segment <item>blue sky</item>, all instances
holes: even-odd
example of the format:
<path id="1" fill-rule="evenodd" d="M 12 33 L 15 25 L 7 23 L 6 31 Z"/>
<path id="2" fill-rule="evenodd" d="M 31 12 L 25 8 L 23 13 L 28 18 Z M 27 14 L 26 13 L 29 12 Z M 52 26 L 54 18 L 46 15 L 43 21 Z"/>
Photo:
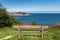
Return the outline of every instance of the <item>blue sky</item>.
<path id="1" fill-rule="evenodd" d="M 7 11 L 12 12 L 20 11 L 27 12 L 32 12 L 39 11 L 37 12 L 42 11 L 60 11 L 60 0 L 0 0 L 0 4 L 1 2 L 2 4 L 6 9 L 7 7 Z"/>

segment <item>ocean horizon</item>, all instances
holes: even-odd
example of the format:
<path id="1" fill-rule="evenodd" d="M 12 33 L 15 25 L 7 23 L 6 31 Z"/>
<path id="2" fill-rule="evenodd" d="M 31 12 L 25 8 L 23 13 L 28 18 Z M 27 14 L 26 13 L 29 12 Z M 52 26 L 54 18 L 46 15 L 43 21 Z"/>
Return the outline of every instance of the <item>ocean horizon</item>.
<path id="1" fill-rule="evenodd" d="M 51 26 L 56 24 L 60 24 L 60 13 L 29 13 L 29 15 L 27 16 L 14 16 L 14 18 L 18 19 L 16 20 L 21 20 L 23 23 L 28 24 L 32 22 L 30 21 L 36 21 L 38 25 L 46 25 Z"/>

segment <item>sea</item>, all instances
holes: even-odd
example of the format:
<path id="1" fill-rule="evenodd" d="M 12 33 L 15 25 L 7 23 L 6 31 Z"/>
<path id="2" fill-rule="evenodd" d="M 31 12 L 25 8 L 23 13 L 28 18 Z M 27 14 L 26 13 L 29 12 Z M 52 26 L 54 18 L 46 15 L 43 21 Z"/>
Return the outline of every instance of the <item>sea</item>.
<path id="1" fill-rule="evenodd" d="M 29 15 L 27 16 L 14 16 L 15 19 L 16 17 L 16 19 L 21 21 L 26 24 L 30 24 L 33 20 L 34 21 L 39 25 L 46 25 L 51 26 L 56 24 L 60 24 L 60 13 L 29 13 Z"/>

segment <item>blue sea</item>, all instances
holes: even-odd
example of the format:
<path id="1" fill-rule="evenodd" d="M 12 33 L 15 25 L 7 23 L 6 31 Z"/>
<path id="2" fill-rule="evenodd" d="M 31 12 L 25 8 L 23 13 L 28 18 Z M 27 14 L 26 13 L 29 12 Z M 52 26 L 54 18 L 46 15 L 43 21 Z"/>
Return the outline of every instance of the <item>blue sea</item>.
<path id="1" fill-rule="evenodd" d="M 60 14 L 58 13 L 29 13 L 29 16 L 14 16 L 14 18 L 18 19 L 16 20 L 21 20 L 23 23 L 28 24 L 32 22 L 30 21 L 34 21 L 33 20 L 37 22 L 37 24 L 42 25 L 46 25 L 51 26 L 52 25 L 59 24 L 60 22 Z"/>

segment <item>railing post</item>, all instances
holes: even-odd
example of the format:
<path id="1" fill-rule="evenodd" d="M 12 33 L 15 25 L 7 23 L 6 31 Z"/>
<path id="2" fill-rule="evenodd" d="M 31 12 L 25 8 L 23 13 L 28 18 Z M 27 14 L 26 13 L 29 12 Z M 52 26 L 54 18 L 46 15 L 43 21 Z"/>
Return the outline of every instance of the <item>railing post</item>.
<path id="1" fill-rule="evenodd" d="M 20 39 L 21 35 L 21 28 L 19 26 L 18 31 L 18 36 Z"/>
<path id="2" fill-rule="evenodd" d="M 41 38 L 44 38 L 44 30 L 42 25 L 41 30 L 41 34 L 42 32 Z"/>

